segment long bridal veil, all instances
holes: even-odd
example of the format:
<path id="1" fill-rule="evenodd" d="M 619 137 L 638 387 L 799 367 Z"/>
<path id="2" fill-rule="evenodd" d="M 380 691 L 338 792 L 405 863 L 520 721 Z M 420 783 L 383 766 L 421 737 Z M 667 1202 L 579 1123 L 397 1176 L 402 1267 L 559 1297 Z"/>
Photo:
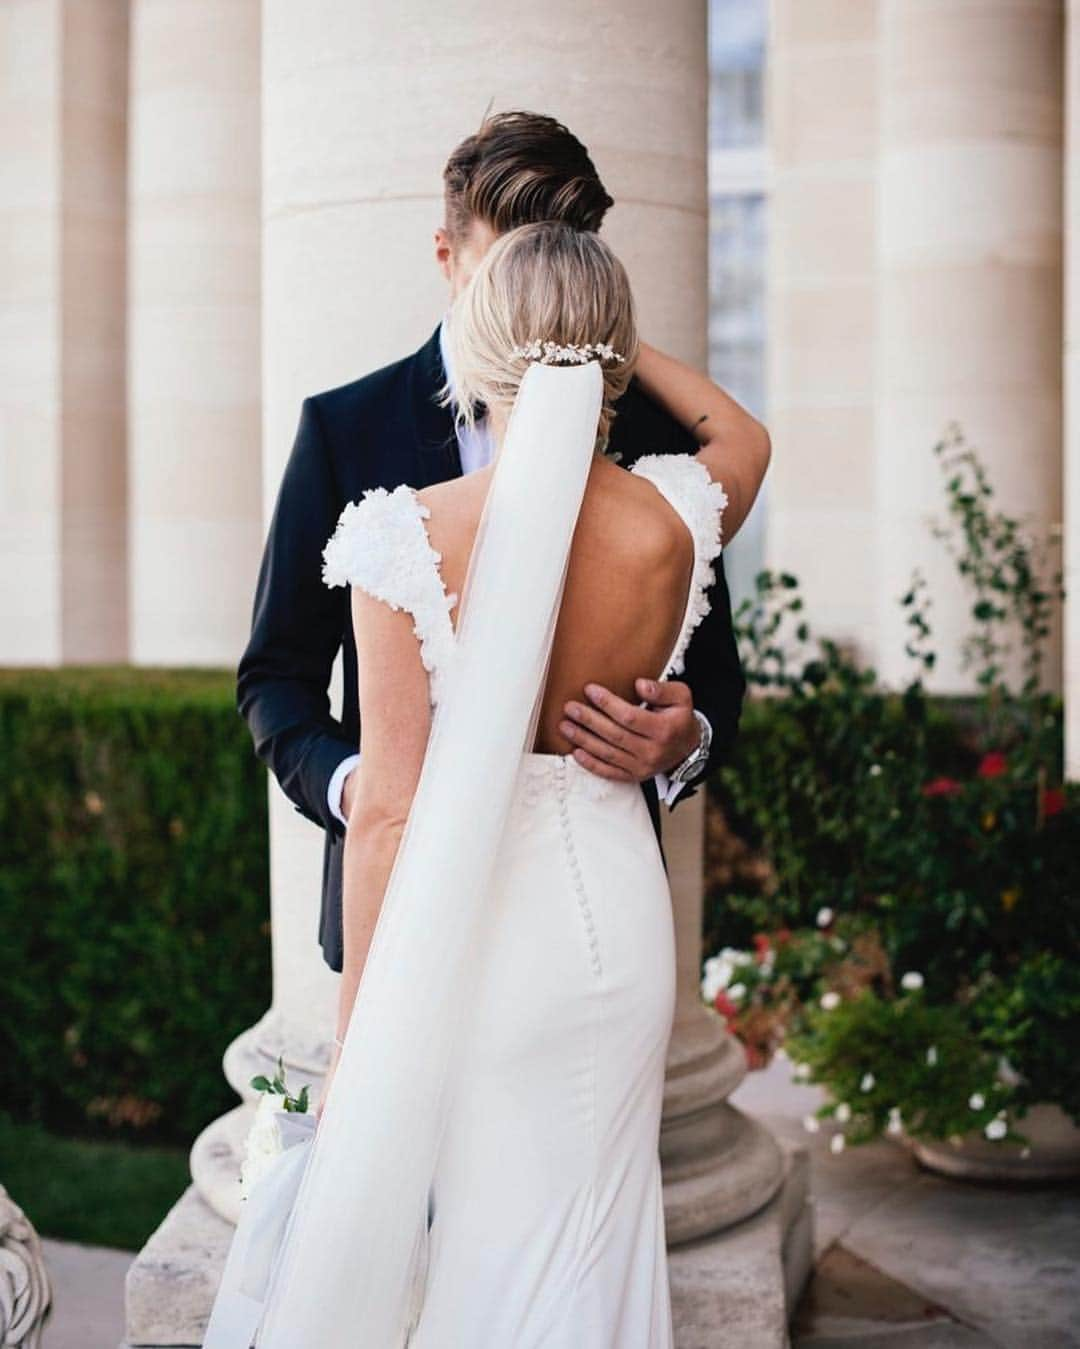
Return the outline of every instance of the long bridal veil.
<path id="1" fill-rule="evenodd" d="M 258 1338 L 260 1349 L 396 1349 L 407 1342 L 427 1230 L 428 1193 L 454 1083 L 454 1067 L 484 951 L 485 919 L 492 901 L 490 885 L 523 754 L 531 745 L 575 527 L 591 462 L 602 399 L 602 373 L 596 362 L 575 366 L 530 365 L 519 389 L 478 532 L 459 618 L 455 656 L 437 707 L 419 785 L 380 914 L 336 1073 L 285 1234 Z"/>

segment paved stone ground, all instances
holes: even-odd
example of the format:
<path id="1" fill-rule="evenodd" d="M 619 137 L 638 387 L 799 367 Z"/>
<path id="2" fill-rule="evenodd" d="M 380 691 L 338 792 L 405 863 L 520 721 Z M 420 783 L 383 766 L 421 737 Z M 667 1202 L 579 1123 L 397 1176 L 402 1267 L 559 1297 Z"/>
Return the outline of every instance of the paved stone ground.
<path id="1" fill-rule="evenodd" d="M 123 1338 L 124 1324 L 123 1297 L 124 1277 L 133 1257 L 130 1253 L 45 1239 L 43 1246 L 53 1290 L 53 1306 L 43 1336 L 42 1349 L 115 1349 Z"/>
<path id="2" fill-rule="evenodd" d="M 751 1075 L 733 1097 L 737 1104 L 765 1119 L 779 1135 L 809 1147 L 815 1212 L 815 1273 L 799 1307 L 792 1334 L 797 1349 L 1080 1349 L 1080 1187 L 1051 1187 L 1035 1190 L 983 1187 L 938 1179 L 920 1170 L 900 1147 L 882 1143 L 831 1155 L 825 1134 L 806 1135 L 800 1120 L 820 1103 L 816 1091 L 792 1083 L 784 1061 Z M 43 1349 L 115 1349 L 123 1337 L 123 1282 L 131 1255 L 45 1241 L 46 1256 L 53 1281 L 56 1305 L 44 1336 Z"/>
<path id="3" fill-rule="evenodd" d="M 787 1063 L 780 1059 L 767 1072 L 750 1074 L 732 1101 L 765 1120 L 781 1138 L 799 1139 L 809 1149 L 815 1218 L 815 1271 L 791 1328 L 795 1349 L 1046 1349 L 1080 1347 L 1080 1186 L 1052 1186 L 1036 1189 L 983 1186 L 941 1179 L 921 1170 L 901 1146 L 880 1142 L 832 1155 L 826 1132 L 808 1135 L 800 1122 L 821 1103 L 818 1091 L 792 1083 Z"/>

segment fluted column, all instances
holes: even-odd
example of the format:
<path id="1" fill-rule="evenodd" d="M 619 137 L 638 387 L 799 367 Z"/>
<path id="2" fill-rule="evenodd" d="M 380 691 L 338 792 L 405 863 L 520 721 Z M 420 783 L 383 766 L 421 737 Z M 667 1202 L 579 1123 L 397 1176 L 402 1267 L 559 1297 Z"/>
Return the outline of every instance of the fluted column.
<path id="1" fill-rule="evenodd" d="M 137 664 L 235 665 L 245 640 L 262 531 L 259 384 L 259 0 L 133 0 L 130 126 L 129 460 L 132 657 Z"/>
<path id="2" fill-rule="evenodd" d="M 877 147 L 877 4 L 869 3 L 809 5 L 803 0 L 772 0 L 766 69 L 768 138 L 772 173 L 769 224 L 768 295 L 768 420 L 775 451 L 769 474 L 766 531 L 766 563 L 799 576 L 815 628 L 853 646 L 862 657 L 874 655 L 875 595 L 866 563 L 873 556 L 875 525 L 874 438 L 875 242 Z"/>
<path id="3" fill-rule="evenodd" d="M 1001 505 L 1043 534 L 1061 521 L 1062 173 L 1063 0 L 881 0 L 877 396 L 876 400 L 878 665 L 896 683 L 910 673 L 903 651 L 903 615 L 897 603 L 917 565 L 929 576 L 935 603 L 932 619 L 938 644 L 937 688 L 956 691 L 971 685 L 959 662 L 959 640 L 970 627 L 970 605 L 942 548 L 930 536 L 930 519 L 945 514 L 941 473 L 930 449 L 955 419 L 984 456 Z M 1055 651 L 1046 674 L 1056 685 L 1060 664 Z"/>
<path id="4" fill-rule="evenodd" d="M 1080 780 L 1080 1 L 1069 0 L 1067 16 L 1065 146 L 1065 319 L 1064 384 L 1065 441 L 1064 448 L 1064 527 L 1066 604 L 1064 655 L 1064 684 L 1066 727 L 1066 775 L 1072 780 Z"/>
<path id="5" fill-rule="evenodd" d="M 0 7 L 0 49 L 6 54 L 0 81 L 0 234 L 0 465 L 0 661 L 10 664 L 121 661 L 127 654 L 124 420 L 124 330 L 127 0 L 20 0 Z"/>
<path id="6" fill-rule="evenodd" d="M 558 115 L 584 139 L 616 201 L 606 233 L 632 271 L 645 330 L 655 342 L 704 365 L 706 331 L 705 12 L 702 0 L 686 0 L 659 11 L 645 0 L 594 11 L 567 0 L 519 13 L 511 31 L 499 6 L 481 6 L 450 14 L 429 2 L 403 11 L 388 1 L 357 6 L 264 0 L 264 509 L 270 510 L 303 397 L 368 371 L 420 345 L 442 313 L 448 297 L 432 256 L 432 232 L 442 222 L 441 167 L 455 143 L 474 129 L 489 97 L 495 108 L 528 107 Z M 698 997 L 703 849 L 701 799 L 672 816 L 665 833 L 675 881 L 680 983 L 662 1142 L 668 1177 L 669 1230 L 676 1241 L 717 1229 L 762 1205 L 780 1182 L 780 1157 L 770 1137 L 725 1103 L 742 1073 L 742 1055 Z M 333 980 L 322 967 L 315 940 L 320 837 L 272 789 L 274 1004 L 266 1019 L 239 1039 L 225 1058 L 230 1081 L 242 1089 L 253 1065 L 281 1051 L 298 1081 L 319 1075 L 331 1034 Z M 192 1156 L 197 1184 L 221 1213 L 235 1212 L 235 1189 L 206 1179 L 230 1174 L 229 1142 L 238 1140 L 246 1115 L 243 1107 L 206 1133 Z M 428 74 L 421 86 L 406 77 L 421 58 Z"/>

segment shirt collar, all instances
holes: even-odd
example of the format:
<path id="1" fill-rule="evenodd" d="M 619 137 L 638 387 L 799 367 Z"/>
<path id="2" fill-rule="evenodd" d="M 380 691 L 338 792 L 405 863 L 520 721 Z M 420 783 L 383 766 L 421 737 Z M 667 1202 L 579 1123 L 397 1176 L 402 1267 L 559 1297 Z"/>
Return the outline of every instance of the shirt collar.
<path id="1" fill-rule="evenodd" d="M 446 335 L 448 315 L 444 314 L 438 329 L 440 355 L 448 383 L 453 384 L 450 360 Z"/>

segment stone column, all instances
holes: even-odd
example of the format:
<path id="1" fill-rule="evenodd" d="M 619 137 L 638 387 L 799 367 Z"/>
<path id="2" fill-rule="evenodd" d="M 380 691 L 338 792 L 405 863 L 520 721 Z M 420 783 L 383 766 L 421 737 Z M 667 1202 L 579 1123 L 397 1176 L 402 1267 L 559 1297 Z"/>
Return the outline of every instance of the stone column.
<path id="1" fill-rule="evenodd" d="M 253 578 L 262 536 L 259 383 L 259 0 L 134 0 L 132 12 L 129 349 L 131 658 L 138 664 L 235 665 L 248 631 Z"/>
<path id="2" fill-rule="evenodd" d="M 768 272 L 768 421 L 775 451 L 769 473 L 765 560 L 770 567 L 791 571 L 801 580 L 813 626 L 872 658 L 874 651 L 875 596 L 865 561 L 873 557 L 875 528 L 874 423 L 876 108 L 878 6 L 870 3 L 805 4 L 805 0 L 772 0 L 766 69 L 769 146 L 772 168 Z"/>
<path id="3" fill-rule="evenodd" d="M 880 670 L 893 683 L 911 674 L 903 650 L 903 617 L 897 602 L 918 565 L 931 581 L 939 659 L 935 685 L 950 692 L 971 686 L 959 663 L 959 639 L 970 627 L 969 607 L 942 546 L 930 537 L 929 521 L 944 514 L 941 473 L 930 449 L 954 419 L 983 454 L 1001 505 L 1043 534 L 1061 521 L 1062 167 L 1063 1 L 1059 0 L 882 0 L 881 13 L 876 442 L 878 497 L 877 604 Z M 1056 652 L 1047 676 L 1058 683 Z"/>
<path id="4" fill-rule="evenodd" d="M 557 114 L 585 140 L 617 204 L 604 231 L 626 261 L 636 286 L 644 328 L 654 341 L 704 365 L 706 348 L 705 13 L 701 0 L 684 0 L 659 12 L 643 0 L 586 11 L 569 0 L 519 14 L 512 36 L 499 7 L 475 7 L 449 16 L 425 4 L 402 11 L 381 2 L 350 8 L 321 3 L 301 8 L 276 0 L 264 3 L 265 329 L 264 392 L 268 490 L 275 486 L 303 395 L 354 377 L 421 343 L 447 301 L 431 255 L 431 233 L 442 220 L 440 169 L 452 145 L 476 126 L 488 97 L 496 108 L 531 107 Z M 670 1226 L 677 1240 L 714 1230 L 764 1204 L 780 1181 L 780 1160 L 775 1145 L 723 1102 L 741 1075 L 741 1055 L 699 1000 L 702 836 L 700 802 L 673 815 L 666 834 L 678 875 L 681 993 L 672 1054 L 663 1150 L 668 1161 Z M 331 1033 L 324 997 L 297 999 L 278 983 L 274 999 L 299 1014 L 276 1021 L 286 1046 L 311 1046 Z M 300 888 L 275 898 L 275 947 L 298 919 L 314 934 L 314 895 Z M 318 982 L 305 957 L 275 964 L 279 980 Z M 404 77 L 419 58 L 428 74 L 420 87 Z M 733 1147 L 747 1154 L 742 1171 L 732 1165 Z"/>
<path id="5" fill-rule="evenodd" d="M 1066 605 L 1064 655 L 1064 683 L 1066 727 L 1066 775 L 1073 781 L 1080 779 L 1080 0 L 1069 0 L 1067 21 L 1065 145 L 1065 284 L 1064 411 L 1065 422 L 1064 467 L 1064 528 Z"/>
<path id="6" fill-rule="evenodd" d="M 450 149 L 477 126 L 485 109 L 530 108 L 558 115 L 586 141 L 617 204 L 604 231 L 625 259 L 635 282 L 644 328 L 653 341 L 704 365 L 706 327 L 705 0 L 678 0 L 661 8 L 646 0 L 588 6 L 569 0 L 508 11 L 495 3 L 442 7 L 429 0 L 402 8 L 385 0 L 346 5 L 327 0 L 263 0 L 263 321 L 264 507 L 272 505 L 304 396 L 355 378 L 420 346 L 439 320 L 448 299 L 433 257 L 432 233 L 442 222 L 441 168 Z M 742 1070 L 740 1056 L 698 997 L 701 916 L 702 800 L 674 814 L 667 831 L 679 933 L 680 992 L 664 1127 L 670 1230 L 674 1241 L 711 1231 L 761 1206 L 780 1182 L 781 1160 L 772 1140 L 724 1103 Z M 332 1032 L 334 980 L 323 967 L 316 943 L 321 834 L 287 806 L 272 790 L 274 993 L 272 1011 L 225 1055 L 229 1080 L 247 1095 L 248 1071 L 280 1050 L 296 1083 L 319 1075 Z M 224 1180 L 237 1174 L 235 1148 L 251 1105 L 243 1105 L 204 1134 L 192 1156 L 196 1182 L 137 1259 L 128 1281 L 129 1339 L 134 1343 L 194 1343 L 213 1289 L 228 1230 L 202 1202 L 223 1216 L 235 1211 Z M 182 1294 L 175 1273 L 185 1268 Z"/>
<path id="7" fill-rule="evenodd" d="M 124 320 L 127 50 L 127 0 L 18 0 L 0 7 L 0 45 L 9 55 L 0 84 L 0 124 L 6 149 L 0 169 L 0 224 L 6 244 L 0 264 L 0 361 L 2 365 L 0 472 L 6 487 L 0 497 L 0 622 L 4 635 L 0 660 L 13 664 L 120 661 L 127 653 L 124 420 Z"/>

